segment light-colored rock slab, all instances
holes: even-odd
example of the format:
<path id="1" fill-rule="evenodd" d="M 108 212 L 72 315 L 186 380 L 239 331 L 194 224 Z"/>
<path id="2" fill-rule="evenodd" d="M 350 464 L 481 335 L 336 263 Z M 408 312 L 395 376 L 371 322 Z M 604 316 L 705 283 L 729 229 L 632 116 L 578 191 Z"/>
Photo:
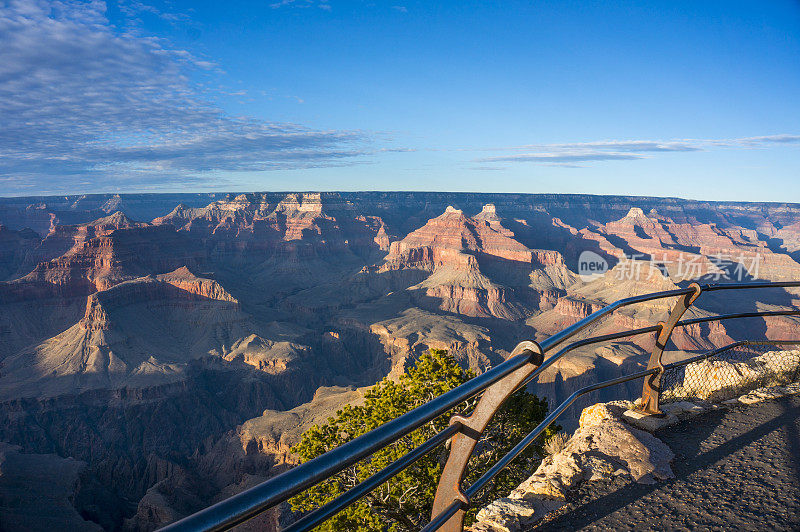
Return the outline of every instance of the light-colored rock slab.
<path id="1" fill-rule="evenodd" d="M 746 404 L 752 404 L 764 401 L 766 400 L 779 398 L 787 395 L 787 391 L 785 387 L 775 386 L 774 387 L 760 388 L 738 398 L 739 402 Z"/>
<path id="2" fill-rule="evenodd" d="M 792 395 L 800 393 L 800 383 L 793 383 L 791 384 L 790 384 L 785 387 L 787 395 Z"/>
<path id="3" fill-rule="evenodd" d="M 510 498 L 502 498 L 496 500 L 486 507 L 480 510 L 477 516 L 477 523 L 469 530 L 485 532 L 514 532 L 523 530 L 542 518 L 548 513 L 560 508 L 564 503 L 559 501 L 543 500 L 525 500 Z"/>
<path id="4" fill-rule="evenodd" d="M 628 423 L 642 430 L 653 432 L 667 426 L 677 423 L 679 419 L 675 414 L 669 413 L 662 416 L 649 415 L 638 410 L 632 409 L 624 412 L 623 419 Z"/>
<path id="5" fill-rule="evenodd" d="M 595 426 L 607 420 L 615 419 L 615 416 L 611 408 L 605 403 L 598 403 L 585 408 L 581 413 L 579 423 L 580 427 Z"/>
<path id="6" fill-rule="evenodd" d="M 603 480 L 619 474 L 627 474 L 627 472 L 612 461 L 596 456 L 583 456 L 581 462 L 582 462 L 584 475 L 584 479 L 590 481 Z"/>
<path id="7" fill-rule="evenodd" d="M 595 481 L 621 475 L 629 475 L 639 483 L 651 483 L 658 479 L 672 478 L 673 474 L 669 464 L 674 457 L 672 451 L 662 442 L 650 434 L 623 423 L 614 415 L 613 410 L 601 404 L 585 409 L 581 417 L 581 426 L 569 440 L 561 452 L 545 458 L 532 476 L 525 481 L 506 498 L 496 500 L 478 513 L 478 521 L 472 530 L 509 532 L 523 530 L 565 503 L 566 493 L 586 480 Z"/>

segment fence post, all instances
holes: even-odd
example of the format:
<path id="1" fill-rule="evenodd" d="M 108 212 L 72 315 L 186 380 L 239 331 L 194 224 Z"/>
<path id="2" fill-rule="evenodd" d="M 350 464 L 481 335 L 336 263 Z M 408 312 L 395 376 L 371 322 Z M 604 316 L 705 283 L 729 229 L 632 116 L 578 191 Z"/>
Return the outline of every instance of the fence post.
<path id="1" fill-rule="evenodd" d="M 486 389 L 476 407 L 468 417 L 456 415 L 451 418 L 450 423 L 460 422 L 463 426 L 460 432 L 454 435 L 450 442 L 450 452 L 439 482 L 432 509 L 432 519 L 456 500 L 461 500 L 467 505 L 469 501 L 461 489 L 461 484 L 467 464 L 478 441 L 489 422 L 502 404 L 532 372 L 542 364 L 544 357 L 541 347 L 536 342 L 524 341 L 517 345 L 511 354 L 511 358 L 528 351 L 532 354 L 530 362 Z M 439 529 L 448 532 L 462 532 L 465 509 L 462 508 Z"/>
<path id="2" fill-rule="evenodd" d="M 647 369 L 660 368 L 657 373 L 645 378 L 643 386 L 642 399 L 642 412 L 653 415 L 663 415 L 660 409 L 661 378 L 664 371 L 662 360 L 663 352 L 676 325 L 683 315 L 699 296 L 702 290 L 701 286 L 696 282 L 689 285 L 694 291 L 678 299 L 671 311 L 667 321 L 659 323 L 660 328 L 657 334 L 655 345 L 651 354 Z"/>

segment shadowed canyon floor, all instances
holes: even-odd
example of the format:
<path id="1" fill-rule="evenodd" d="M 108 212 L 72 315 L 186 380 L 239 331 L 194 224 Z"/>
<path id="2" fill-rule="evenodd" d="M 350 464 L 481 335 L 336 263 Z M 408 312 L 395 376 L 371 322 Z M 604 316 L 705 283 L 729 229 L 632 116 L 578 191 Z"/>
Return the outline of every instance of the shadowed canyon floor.
<path id="1" fill-rule="evenodd" d="M 669 446 L 676 456 L 672 466 L 675 478 L 648 485 L 640 484 L 619 477 L 612 481 L 587 482 L 568 495 L 568 504 L 554 516 L 532 530 L 796 530 L 800 524 L 800 397 L 790 396 L 774 401 L 711 412 L 658 431 L 654 434 Z"/>
<path id="2" fill-rule="evenodd" d="M 259 482 L 295 464 L 290 449 L 304 429 L 362 397 L 361 388 L 399 374 L 428 348 L 445 349 L 479 372 L 504 360 L 520 340 L 544 338 L 620 298 L 705 281 L 800 279 L 800 204 L 719 203 L 643 197 L 399 192 L 350 193 L 159 194 L 0 198 L 0 439 L 7 462 L 39 479 L 50 463 L 69 471 L 52 495 L 76 523 L 113 530 L 151 530 Z M 642 368 L 654 338 L 645 336 L 576 351 L 542 374 L 532 391 L 554 403 L 581 386 Z M 793 316 L 697 325 L 676 331 L 667 360 L 746 338 L 795 338 L 798 322 Z M 691 318 L 732 311 L 777 310 L 798 307 L 798 291 L 783 289 L 724 297 L 710 293 L 689 314 Z M 625 309 L 585 331 L 592 335 L 648 325 L 667 316 L 671 303 L 660 301 Z M 579 255 L 586 250 L 608 264 L 608 272 L 589 278 L 579 275 Z M 26 489 L 22 474 L 0 476 L 0 488 L 10 495 Z M 50 525 L 19 509 L 20 528 L 43 529 Z M 637 385 L 591 398 L 592 402 L 637 394 Z M 259 526 L 274 528 L 280 514 L 264 515 Z M 572 407 L 572 417 L 588 404 L 586 399 Z"/>

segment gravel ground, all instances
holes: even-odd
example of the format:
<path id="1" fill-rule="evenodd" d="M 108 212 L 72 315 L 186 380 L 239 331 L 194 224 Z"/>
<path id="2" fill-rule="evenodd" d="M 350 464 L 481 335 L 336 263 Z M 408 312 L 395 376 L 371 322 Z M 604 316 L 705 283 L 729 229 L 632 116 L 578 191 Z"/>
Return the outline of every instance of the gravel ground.
<path id="1" fill-rule="evenodd" d="M 556 515 L 534 530 L 800 530 L 800 396 L 789 397 L 749 406 L 738 406 L 729 410 L 714 411 L 658 431 L 655 435 L 671 447 L 676 456 L 672 466 L 676 478 L 651 485 L 638 485 L 628 478 L 605 482 L 586 482 L 572 494 L 567 505 Z"/>

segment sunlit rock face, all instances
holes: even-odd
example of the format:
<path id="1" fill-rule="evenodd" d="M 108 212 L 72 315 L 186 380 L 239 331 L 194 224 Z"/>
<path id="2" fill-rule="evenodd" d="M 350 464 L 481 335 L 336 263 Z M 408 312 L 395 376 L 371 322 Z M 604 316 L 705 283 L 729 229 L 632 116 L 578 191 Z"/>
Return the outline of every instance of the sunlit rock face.
<path id="1" fill-rule="evenodd" d="M 461 251 L 472 252 L 513 261 L 531 262 L 533 256 L 531 250 L 513 238 L 514 234 L 502 226 L 493 205 L 486 205 L 475 218 L 465 216 L 462 210 L 448 206 L 443 214 L 435 218 L 403 239 L 392 244 L 390 251 L 390 258 L 400 257 L 410 249 L 430 248 L 434 254 L 447 253 L 447 251 Z"/>
<path id="2" fill-rule="evenodd" d="M 305 428 L 362 396 L 359 390 L 385 377 L 396 378 L 429 348 L 445 349 L 479 373 L 505 359 L 519 341 L 542 339 L 623 297 L 684 286 L 693 279 L 724 282 L 740 268 L 746 279 L 800 279 L 800 207 L 795 205 L 725 204 L 666 199 L 565 195 L 474 194 L 365 192 L 361 193 L 297 193 L 106 195 L 0 200 L 0 440 L 56 465 L 72 457 L 85 463 L 75 468 L 81 479 L 78 492 L 58 491 L 75 511 L 62 514 L 108 528 L 148 531 L 289 468 L 297 461 L 289 449 Z M 534 385 L 534 392 L 555 402 L 581 386 L 638 369 L 647 363 L 653 335 L 576 350 L 543 373 Z M 694 325 L 677 330 L 665 356 L 671 360 L 750 337 L 786 338 L 797 331 L 797 319 L 787 316 Z M 789 309 L 799 303 L 798 291 L 781 289 L 753 294 L 706 295 L 688 314 L 697 317 L 734 311 Z M 586 332 L 597 334 L 647 326 L 667 317 L 672 301 L 653 301 L 618 311 Z M 589 280 L 578 275 L 578 256 L 587 249 L 608 263 L 608 272 Z M 259 526 L 276 528 L 281 512 L 265 515 Z M 693 276 L 678 271 L 681 261 L 697 263 Z M 641 385 L 614 391 L 633 398 Z"/>
<path id="3" fill-rule="evenodd" d="M 566 274 L 563 258 L 557 251 L 530 249 L 514 238 L 514 232 L 503 226 L 494 204 L 485 204 L 477 215 L 470 217 L 460 210 L 448 205 L 443 214 L 431 219 L 422 227 L 414 231 L 401 240 L 392 243 L 384 263 L 378 267 L 378 273 L 414 269 L 432 273 L 429 277 L 416 286 L 428 296 L 440 301 L 439 310 L 476 317 L 492 317 L 515 320 L 530 314 L 531 310 L 526 306 L 525 299 L 539 299 L 541 295 L 532 290 L 530 277 L 534 270 L 543 271 L 543 267 L 552 267 Z"/>
<path id="4" fill-rule="evenodd" d="M 281 196 L 273 194 L 243 194 L 218 201 L 201 208 L 187 208 L 180 205 L 167 215 L 153 220 L 154 225 L 170 225 L 199 238 L 224 252 L 236 253 L 278 250 L 287 243 L 296 242 L 305 246 L 316 246 L 321 253 L 325 249 L 339 251 L 349 248 L 358 251 L 366 251 L 373 248 L 384 249 L 388 247 L 388 236 L 382 220 L 375 216 L 367 216 L 357 211 L 355 205 L 334 195 L 318 193 L 300 193 Z"/>

